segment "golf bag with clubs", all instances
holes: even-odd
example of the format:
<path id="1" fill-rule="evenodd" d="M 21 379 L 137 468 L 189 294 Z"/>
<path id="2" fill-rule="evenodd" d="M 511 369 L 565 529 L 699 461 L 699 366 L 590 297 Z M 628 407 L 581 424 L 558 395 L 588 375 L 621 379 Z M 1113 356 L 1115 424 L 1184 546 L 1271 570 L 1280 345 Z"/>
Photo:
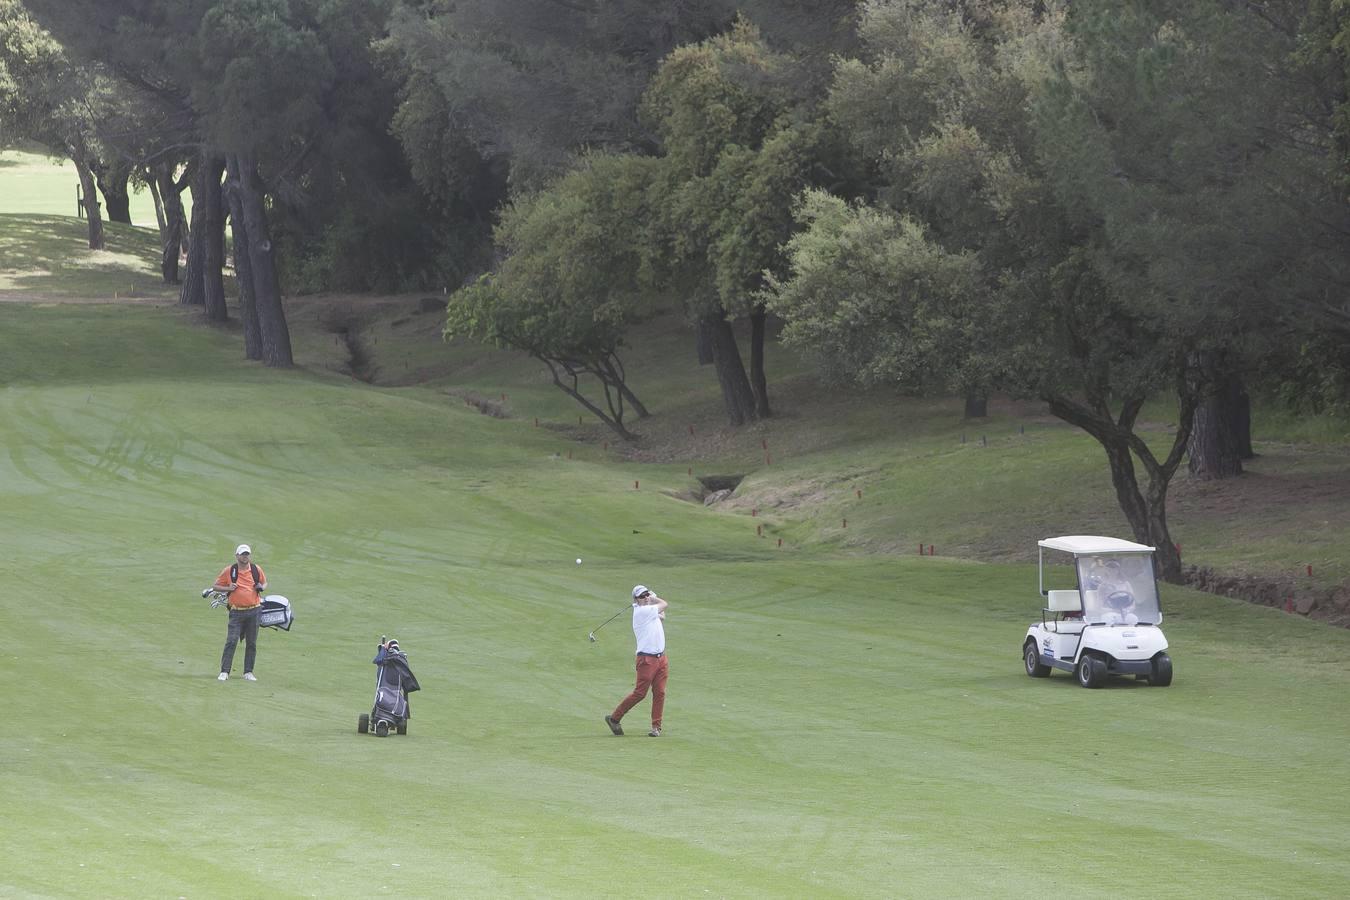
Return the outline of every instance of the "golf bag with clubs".
<path id="1" fill-rule="evenodd" d="M 388 736 L 392 728 L 399 735 L 407 733 L 408 720 L 411 716 L 408 694 L 419 690 L 420 686 L 409 667 L 406 654 L 399 647 L 397 640 L 382 639 L 376 655 L 372 661 L 377 667 L 376 690 L 374 704 L 369 714 L 361 714 L 358 719 L 358 734 L 373 733 L 377 736 Z"/>
<path id="2" fill-rule="evenodd" d="M 273 594 L 262 597 L 258 623 L 260 628 L 274 628 L 288 632 L 293 622 L 293 615 L 289 599 L 283 596 Z M 228 605 L 228 594 L 214 588 L 208 588 L 202 591 L 202 597 L 211 599 L 211 607 L 215 608 Z"/>

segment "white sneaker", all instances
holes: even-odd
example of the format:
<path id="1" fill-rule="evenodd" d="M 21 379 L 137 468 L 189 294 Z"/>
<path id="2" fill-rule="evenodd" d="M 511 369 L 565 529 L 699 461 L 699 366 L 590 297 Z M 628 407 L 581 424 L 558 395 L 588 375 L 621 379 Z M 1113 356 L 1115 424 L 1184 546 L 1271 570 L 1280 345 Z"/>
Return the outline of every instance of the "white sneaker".
<path id="1" fill-rule="evenodd" d="M 229 676 L 228 672 L 221 671 L 218 676 L 218 681 L 226 681 Z"/>
<path id="2" fill-rule="evenodd" d="M 252 672 L 246 672 L 243 676 L 244 680 L 249 681 L 257 681 L 257 679 Z"/>

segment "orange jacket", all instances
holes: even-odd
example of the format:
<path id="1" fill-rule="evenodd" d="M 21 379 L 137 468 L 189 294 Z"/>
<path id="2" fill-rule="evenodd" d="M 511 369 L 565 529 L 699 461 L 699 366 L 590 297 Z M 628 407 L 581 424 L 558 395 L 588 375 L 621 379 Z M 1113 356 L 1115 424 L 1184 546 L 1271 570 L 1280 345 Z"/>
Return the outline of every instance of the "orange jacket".
<path id="1" fill-rule="evenodd" d="M 254 582 L 251 566 L 241 565 L 238 569 L 236 589 L 229 594 L 228 606 L 233 609 L 251 609 L 260 605 L 262 597 Z M 223 589 L 230 587 L 231 566 L 227 566 L 216 579 L 215 587 Z M 258 566 L 258 571 L 262 584 L 267 583 L 265 574 Z"/>

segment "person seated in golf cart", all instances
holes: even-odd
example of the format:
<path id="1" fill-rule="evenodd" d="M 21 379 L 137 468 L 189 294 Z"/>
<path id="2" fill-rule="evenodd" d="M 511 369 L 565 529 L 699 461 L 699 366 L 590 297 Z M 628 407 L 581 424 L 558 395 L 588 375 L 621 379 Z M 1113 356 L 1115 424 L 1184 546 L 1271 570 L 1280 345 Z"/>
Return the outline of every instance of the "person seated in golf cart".
<path id="1" fill-rule="evenodd" d="M 1085 617 L 1090 621 L 1111 625 L 1136 625 L 1141 622 L 1154 623 L 1158 622 L 1156 585 L 1148 557 L 1123 555 L 1119 557 L 1086 557 L 1079 560 Z"/>

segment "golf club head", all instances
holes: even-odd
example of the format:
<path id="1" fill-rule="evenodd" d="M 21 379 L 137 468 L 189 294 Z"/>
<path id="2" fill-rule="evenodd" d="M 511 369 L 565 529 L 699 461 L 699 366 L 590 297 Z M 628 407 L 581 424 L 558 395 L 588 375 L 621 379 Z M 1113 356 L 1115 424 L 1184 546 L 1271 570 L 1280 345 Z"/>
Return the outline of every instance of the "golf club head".
<path id="1" fill-rule="evenodd" d="M 588 634 L 588 638 L 591 643 L 596 642 L 597 640 L 595 633 L 593 631 Z"/>
<path id="2" fill-rule="evenodd" d="M 201 591 L 201 596 L 204 598 L 208 597 L 213 591 L 213 588 L 208 588 Z"/>

